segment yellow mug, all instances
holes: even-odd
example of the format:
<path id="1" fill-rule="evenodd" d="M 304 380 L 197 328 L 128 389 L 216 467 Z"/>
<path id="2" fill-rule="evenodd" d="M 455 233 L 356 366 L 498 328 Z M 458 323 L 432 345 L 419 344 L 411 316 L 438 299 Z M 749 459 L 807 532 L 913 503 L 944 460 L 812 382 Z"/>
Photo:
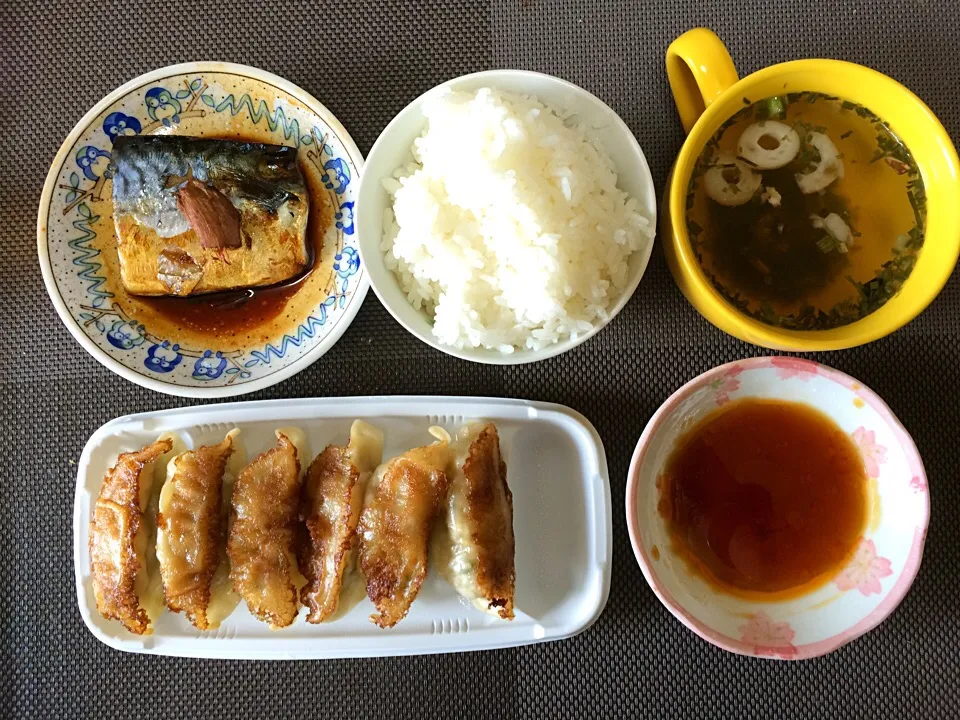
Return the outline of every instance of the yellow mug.
<path id="1" fill-rule="evenodd" d="M 834 350 L 857 346 L 885 336 L 909 322 L 928 306 L 947 282 L 960 254 L 960 163 L 950 137 L 928 107 L 910 91 L 887 76 L 866 67 L 837 60 L 807 59 L 770 66 L 739 80 L 730 54 L 714 32 L 700 27 L 683 34 L 669 46 L 666 57 L 668 79 L 684 129 L 688 133 L 667 185 L 662 231 L 665 254 L 673 276 L 686 298 L 705 318 L 725 332 L 753 344 L 776 349 L 799 351 Z M 870 109 L 891 127 L 913 154 L 926 188 L 927 208 L 925 239 L 914 267 L 897 294 L 873 312 L 848 325 L 825 330 L 799 331 L 768 325 L 738 310 L 719 293 L 700 267 L 692 249 L 685 216 L 688 188 L 695 165 L 705 146 L 725 121 L 744 107 L 745 97 L 753 101 L 794 92 L 817 92 L 839 97 Z"/>

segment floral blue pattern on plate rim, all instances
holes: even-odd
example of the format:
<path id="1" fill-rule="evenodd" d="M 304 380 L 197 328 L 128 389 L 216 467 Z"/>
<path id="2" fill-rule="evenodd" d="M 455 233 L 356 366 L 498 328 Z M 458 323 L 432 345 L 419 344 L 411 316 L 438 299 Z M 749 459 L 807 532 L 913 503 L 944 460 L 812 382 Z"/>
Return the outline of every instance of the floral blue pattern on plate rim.
<path id="1" fill-rule="evenodd" d="M 257 68 L 227 63 L 201 62 L 169 66 L 137 77 L 108 95 L 83 117 L 62 145 L 46 179 L 38 216 L 38 251 L 46 289 L 60 317 L 73 336 L 100 363 L 128 380 L 160 392 L 188 397 L 228 397 L 263 389 L 295 374 L 323 355 L 347 329 L 363 300 L 370 283 L 359 261 L 353 229 L 353 210 L 363 158 L 343 126 L 321 103 L 297 86 Z M 277 142 L 302 148 L 321 173 L 326 193 L 332 201 L 337 242 L 329 295 L 278 342 L 238 351 L 181 346 L 175 337 L 158 337 L 110 301 L 97 250 L 87 244 L 97 236 L 93 227 L 99 219 L 84 200 L 101 199 L 110 176 L 109 151 L 116 135 L 174 130 L 185 117 L 220 114 L 251 127 L 263 121 Z M 204 77 L 234 76 L 262 87 L 264 97 L 235 96 Z M 60 228 L 53 228 L 54 209 L 64 217 Z"/>

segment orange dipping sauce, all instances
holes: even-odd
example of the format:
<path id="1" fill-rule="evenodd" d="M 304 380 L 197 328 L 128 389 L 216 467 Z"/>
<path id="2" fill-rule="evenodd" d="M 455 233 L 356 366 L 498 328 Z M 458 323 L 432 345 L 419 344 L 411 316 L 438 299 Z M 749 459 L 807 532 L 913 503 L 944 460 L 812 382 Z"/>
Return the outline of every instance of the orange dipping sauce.
<path id="1" fill-rule="evenodd" d="M 686 561 L 692 570 L 720 589 L 737 595 L 769 594 L 771 599 L 803 593 L 825 583 L 850 560 L 867 522 L 867 480 L 861 455 L 851 439 L 829 417 L 807 404 L 747 398 L 730 402 L 705 417 L 681 437 L 658 481 L 659 497 L 658 510 L 668 526 L 673 551 Z"/>

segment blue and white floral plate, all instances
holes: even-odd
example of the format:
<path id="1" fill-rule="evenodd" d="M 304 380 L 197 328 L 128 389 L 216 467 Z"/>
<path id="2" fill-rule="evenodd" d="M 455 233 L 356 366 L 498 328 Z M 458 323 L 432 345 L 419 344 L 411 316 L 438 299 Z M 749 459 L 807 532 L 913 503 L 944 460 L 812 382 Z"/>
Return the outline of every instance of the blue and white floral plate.
<path id="1" fill-rule="evenodd" d="M 322 356 L 342 335 L 361 305 L 369 284 L 357 252 L 352 213 L 363 159 L 347 131 L 326 108 L 302 89 L 270 73 L 241 65 L 207 62 L 169 66 L 138 77 L 105 97 L 78 123 L 58 152 L 44 186 L 38 217 L 38 253 L 47 290 L 66 327 L 93 357 L 120 376 L 158 392 L 191 397 L 227 397 L 262 389 L 297 373 Z M 310 178 L 312 213 L 321 205 L 329 222 L 319 264 L 285 309 L 281 320 L 241 341 L 198 336 L 122 290 L 112 216 L 110 155 L 113 141 L 122 134 L 176 134 L 238 137 L 299 147 L 301 165 Z"/>

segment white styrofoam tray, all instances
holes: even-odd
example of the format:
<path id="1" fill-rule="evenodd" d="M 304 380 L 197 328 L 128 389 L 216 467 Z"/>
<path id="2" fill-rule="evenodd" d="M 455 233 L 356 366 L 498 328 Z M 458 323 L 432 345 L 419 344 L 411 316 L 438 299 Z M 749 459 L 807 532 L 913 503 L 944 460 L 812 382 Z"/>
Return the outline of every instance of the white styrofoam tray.
<path id="1" fill-rule="evenodd" d="M 405 655 L 492 649 L 571 637 L 593 624 L 606 604 L 610 582 L 612 538 L 610 491 L 606 459 L 599 435 L 583 416 L 564 406 L 539 402 L 491 398 L 382 396 L 378 397 L 298 399 L 231 403 L 184 408 L 120 417 L 99 428 L 86 444 L 79 463 L 74 515 L 74 558 L 78 605 L 85 624 L 99 640 L 119 650 L 177 656 L 240 659 L 311 659 Z M 90 515 L 105 472 L 120 453 L 144 446 L 166 431 L 179 433 L 188 448 L 218 442 L 228 430 L 237 426 L 248 459 L 274 445 L 274 429 L 294 424 L 305 431 L 310 459 L 329 443 L 345 444 L 353 419 L 370 421 L 385 432 L 384 459 L 432 441 L 426 428 L 437 424 L 452 432 L 468 420 L 487 419 L 497 423 L 513 496 L 516 549 L 516 619 L 508 622 L 486 615 L 462 600 L 432 566 L 410 614 L 393 629 L 381 630 L 367 619 L 375 608 L 366 598 L 340 619 L 319 625 L 306 624 L 302 613 L 291 627 L 274 631 L 252 617 L 242 602 L 216 631 L 198 631 L 181 615 L 165 611 L 157 621 L 153 635 L 142 637 L 129 633 L 117 622 L 104 620 L 97 612 L 89 569 L 88 530 Z"/>

